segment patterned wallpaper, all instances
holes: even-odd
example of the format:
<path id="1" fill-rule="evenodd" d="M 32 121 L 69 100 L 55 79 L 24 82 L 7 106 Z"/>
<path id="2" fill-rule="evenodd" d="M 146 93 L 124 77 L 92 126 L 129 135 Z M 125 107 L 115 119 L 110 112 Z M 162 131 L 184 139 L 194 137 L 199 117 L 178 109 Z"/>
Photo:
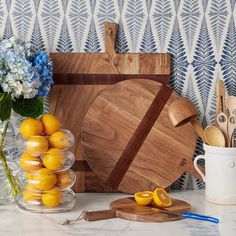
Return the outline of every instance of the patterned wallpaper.
<path id="1" fill-rule="evenodd" d="M 200 112 L 203 126 L 214 121 L 215 102 L 214 85 L 216 80 L 221 79 L 225 81 L 228 93 L 236 96 L 236 30 L 235 26 L 236 20 L 236 0 L 0 0 L 0 35 L 4 38 L 14 35 L 24 40 L 29 40 L 39 49 L 45 48 L 49 51 L 68 52 L 76 51 L 99 52 L 104 50 L 103 37 L 103 26 L 105 21 L 113 21 L 119 23 L 119 33 L 117 39 L 117 50 L 121 52 L 170 52 L 172 56 L 172 68 L 171 85 L 179 94 L 192 100 Z M 203 184 L 187 174 L 174 184 L 173 188 L 188 188 L 203 187 Z M 202 152 L 201 143 L 197 143 L 196 155 Z"/>

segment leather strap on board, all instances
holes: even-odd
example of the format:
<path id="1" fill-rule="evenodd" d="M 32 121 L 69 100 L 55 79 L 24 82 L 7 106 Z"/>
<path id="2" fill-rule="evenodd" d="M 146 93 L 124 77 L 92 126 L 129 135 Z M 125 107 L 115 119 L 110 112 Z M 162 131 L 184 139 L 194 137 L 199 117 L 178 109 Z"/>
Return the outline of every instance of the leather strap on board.
<path id="1" fill-rule="evenodd" d="M 111 187 L 116 189 L 118 187 L 130 166 L 135 158 L 135 157 L 142 146 L 145 140 L 152 128 L 169 98 L 171 96 L 172 90 L 163 84 L 162 86 L 157 94 L 154 99 L 139 125 L 138 126 L 135 131 L 124 150 L 109 176 L 106 183 Z"/>

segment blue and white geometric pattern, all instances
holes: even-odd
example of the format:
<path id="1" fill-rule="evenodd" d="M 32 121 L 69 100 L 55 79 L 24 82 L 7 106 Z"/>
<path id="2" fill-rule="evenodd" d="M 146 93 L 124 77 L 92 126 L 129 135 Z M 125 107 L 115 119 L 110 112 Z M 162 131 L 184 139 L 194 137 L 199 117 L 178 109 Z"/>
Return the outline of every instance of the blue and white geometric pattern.
<path id="1" fill-rule="evenodd" d="M 116 48 L 120 52 L 147 52 L 151 53 L 158 52 L 170 52 L 172 60 L 171 71 L 171 87 L 179 94 L 191 100 L 200 113 L 199 117 L 203 126 L 214 122 L 215 103 L 216 101 L 214 84 L 219 79 L 224 79 L 228 94 L 236 96 L 236 0 L 230 0 L 20 0 L 0 0 L 0 37 L 5 38 L 15 36 L 32 42 L 36 48 L 60 52 L 99 52 L 104 51 L 103 28 L 104 21 L 113 21 L 119 23 Z M 205 185 L 188 174 L 184 174 L 173 186 L 174 189 L 185 188 L 201 188 Z M 202 153 L 202 142 L 198 140 L 195 156 Z"/>

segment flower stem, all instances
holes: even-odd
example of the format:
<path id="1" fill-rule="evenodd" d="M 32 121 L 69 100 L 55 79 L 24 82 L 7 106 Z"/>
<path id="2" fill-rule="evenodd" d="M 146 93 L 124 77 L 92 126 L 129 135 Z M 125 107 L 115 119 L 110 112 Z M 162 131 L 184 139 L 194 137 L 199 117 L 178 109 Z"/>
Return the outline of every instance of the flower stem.
<path id="1" fill-rule="evenodd" d="M 0 141 L 0 160 L 2 161 L 2 165 L 6 176 L 10 184 L 12 190 L 12 194 L 14 198 L 16 197 L 20 190 L 20 189 L 16 182 L 15 178 L 12 173 L 12 171 L 8 166 L 7 162 L 6 157 L 3 150 L 3 145 L 5 140 L 7 129 L 9 124 L 9 120 L 4 124 L 4 128 Z"/>

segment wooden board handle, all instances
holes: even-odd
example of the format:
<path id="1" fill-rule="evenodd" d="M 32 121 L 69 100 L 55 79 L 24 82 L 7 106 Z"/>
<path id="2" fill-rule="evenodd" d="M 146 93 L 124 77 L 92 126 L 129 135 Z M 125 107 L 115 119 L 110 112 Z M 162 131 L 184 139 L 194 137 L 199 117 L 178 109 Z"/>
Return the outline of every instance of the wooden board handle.
<path id="1" fill-rule="evenodd" d="M 104 210 L 102 211 L 98 211 L 86 212 L 84 215 L 84 219 L 87 221 L 94 221 L 108 219 L 112 218 L 116 218 L 116 210 Z"/>
<path id="2" fill-rule="evenodd" d="M 104 27 L 105 27 L 105 54 L 106 52 L 109 56 L 113 57 L 112 56 L 116 54 L 115 47 L 115 42 L 116 36 L 118 25 L 115 23 L 106 23 Z"/>

